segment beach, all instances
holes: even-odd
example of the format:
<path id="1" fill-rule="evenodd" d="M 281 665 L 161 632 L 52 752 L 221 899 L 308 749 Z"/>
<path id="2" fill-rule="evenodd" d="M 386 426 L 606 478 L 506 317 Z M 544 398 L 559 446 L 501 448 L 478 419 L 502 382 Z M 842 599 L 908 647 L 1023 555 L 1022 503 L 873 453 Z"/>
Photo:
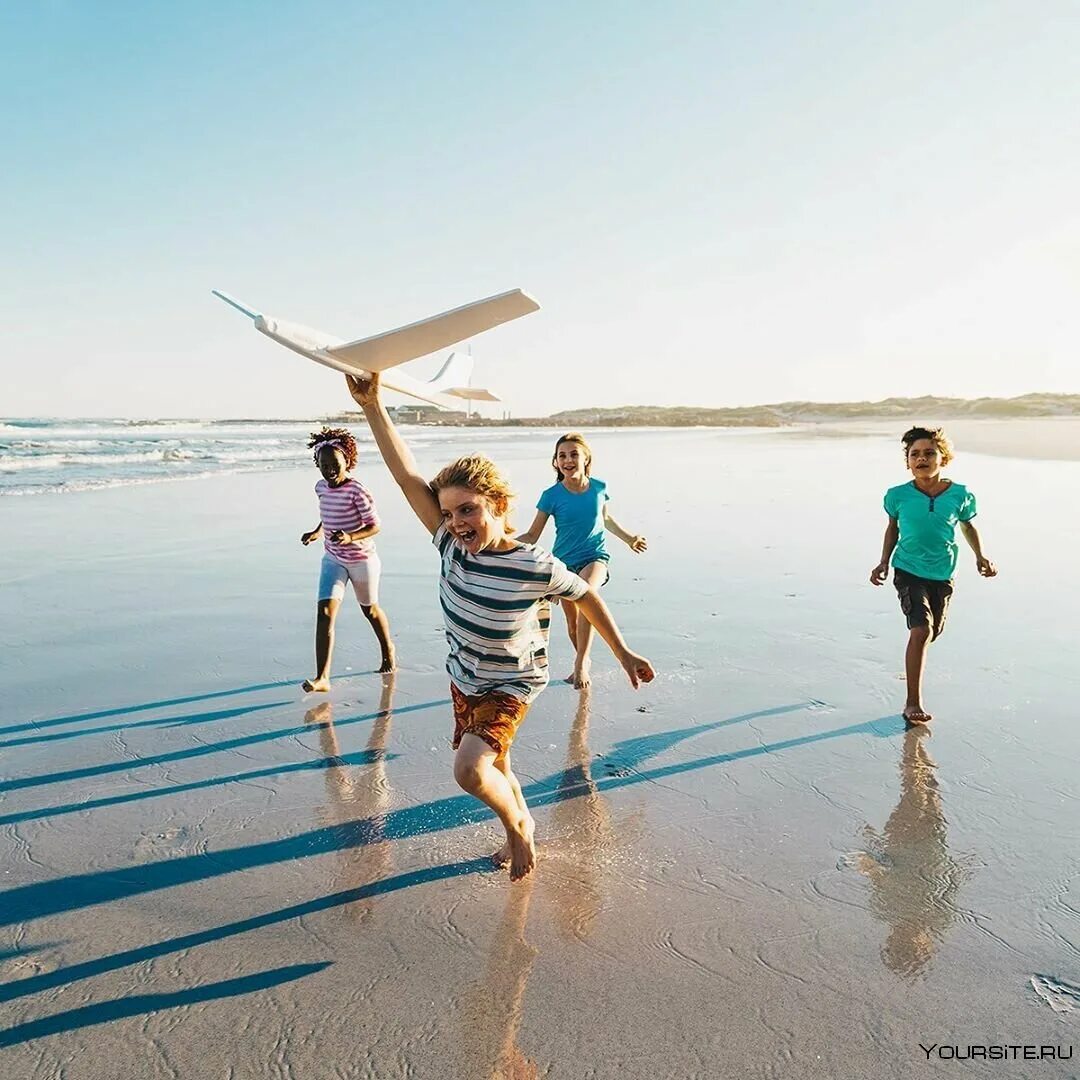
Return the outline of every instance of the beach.
<path id="1" fill-rule="evenodd" d="M 552 612 L 552 684 L 533 707 L 515 743 L 514 764 L 537 819 L 540 862 L 529 880 L 513 886 L 483 858 L 499 844 L 497 822 L 454 785 L 436 553 L 366 442 L 356 474 L 374 492 L 381 516 L 382 599 L 399 653 L 395 678 L 378 677 L 375 639 L 350 597 L 339 620 L 332 692 L 306 696 L 319 554 L 298 541 L 318 521 L 315 468 L 284 459 L 275 471 L 208 472 L 171 482 L 3 498 L 0 751 L 1 1070 L 8 1077 L 567 1077 L 855 1077 L 947 1075 L 960 1067 L 923 1047 L 1074 1046 L 1080 1032 L 1080 736 L 1075 719 L 1080 603 L 1068 561 L 1080 538 L 1075 420 L 972 429 L 947 473 L 977 493 L 982 540 L 1001 576 L 982 581 L 964 544 L 947 633 L 931 650 L 925 685 L 931 730 L 904 731 L 903 625 L 894 590 L 867 582 L 881 551 L 884 488 L 905 481 L 898 434 L 887 425 L 833 439 L 816 430 L 697 429 L 588 432 L 618 521 L 650 539 L 639 557 L 612 538 L 612 580 L 602 592 L 632 648 L 653 660 L 658 678 L 635 693 L 600 642 L 587 695 L 558 681 L 572 666 L 560 612 Z M 519 496 L 515 524 L 528 527 L 537 494 L 554 479 L 548 463 L 555 431 L 485 429 L 416 434 L 424 474 L 478 446 L 504 465 Z M 1080 1069 L 1072 1060 L 965 1061 L 965 1076 L 1069 1077 Z M 1024 454 L 1043 430 L 1059 452 Z"/>

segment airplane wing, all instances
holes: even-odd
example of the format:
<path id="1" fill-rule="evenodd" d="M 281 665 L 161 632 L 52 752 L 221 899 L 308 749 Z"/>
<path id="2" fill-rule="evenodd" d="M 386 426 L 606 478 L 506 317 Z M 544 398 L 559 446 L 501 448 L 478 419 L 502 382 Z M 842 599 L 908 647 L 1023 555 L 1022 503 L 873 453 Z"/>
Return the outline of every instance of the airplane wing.
<path id="1" fill-rule="evenodd" d="M 354 373 L 380 372 L 434 352 L 539 309 L 539 304 L 520 289 L 480 300 L 432 317 L 371 337 L 321 350 L 326 357 L 338 362 L 331 366 Z"/>

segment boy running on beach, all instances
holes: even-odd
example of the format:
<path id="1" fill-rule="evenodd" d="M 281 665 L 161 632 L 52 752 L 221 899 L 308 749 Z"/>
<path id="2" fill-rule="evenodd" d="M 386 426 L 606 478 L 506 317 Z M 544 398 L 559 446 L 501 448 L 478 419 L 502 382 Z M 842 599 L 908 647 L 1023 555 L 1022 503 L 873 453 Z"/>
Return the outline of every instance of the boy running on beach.
<path id="1" fill-rule="evenodd" d="M 880 563 L 871 572 L 870 581 L 881 586 L 887 578 L 890 558 L 894 569 L 894 582 L 910 633 L 906 653 L 907 701 L 902 715 L 911 724 L 925 724 L 933 718 L 922 706 L 921 686 L 927 648 L 944 630 L 958 555 L 955 533 L 957 523 L 976 557 L 977 572 L 988 579 L 997 575 L 996 566 L 982 554 L 980 537 L 973 522 L 976 512 L 975 496 L 962 485 L 941 476 L 941 471 L 953 458 L 953 448 L 942 428 L 912 427 L 902 436 L 906 465 L 915 477 L 911 482 L 887 489 L 883 504 L 888 517 Z"/>
<path id="2" fill-rule="evenodd" d="M 493 855 L 497 865 L 510 867 L 511 881 L 529 875 L 535 864 L 534 823 L 510 763 L 510 745 L 532 702 L 548 682 L 547 645 L 551 596 L 575 603 L 580 613 L 594 625 L 625 670 L 634 687 L 655 677 L 651 662 L 628 649 L 609 612 L 595 590 L 546 551 L 514 540 L 507 516 L 512 492 L 494 465 L 481 455 L 462 458 L 445 467 L 429 484 L 419 473 L 413 457 L 381 403 L 377 373 L 369 380 L 346 376 L 352 398 L 362 407 L 383 457 L 414 512 L 432 537 L 441 557 L 440 596 L 449 651 L 447 662 L 454 713 L 454 776 L 459 786 L 485 803 L 499 818 L 506 832 L 506 844 Z"/>

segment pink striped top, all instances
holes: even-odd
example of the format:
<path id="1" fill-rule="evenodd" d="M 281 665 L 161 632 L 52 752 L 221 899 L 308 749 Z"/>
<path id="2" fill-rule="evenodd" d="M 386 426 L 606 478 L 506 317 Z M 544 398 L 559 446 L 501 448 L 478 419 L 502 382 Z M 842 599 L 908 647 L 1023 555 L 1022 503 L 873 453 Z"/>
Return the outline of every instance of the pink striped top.
<path id="1" fill-rule="evenodd" d="M 369 491 L 355 479 L 350 478 L 337 487 L 332 487 L 324 477 L 318 481 L 315 488 L 319 501 L 325 549 L 332 556 L 343 562 L 363 561 L 376 552 L 373 539 L 367 539 L 351 544 L 337 544 L 330 539 L 330 534 L 339 529 L 349 532 L 380 523 L 373 499 Z"/>

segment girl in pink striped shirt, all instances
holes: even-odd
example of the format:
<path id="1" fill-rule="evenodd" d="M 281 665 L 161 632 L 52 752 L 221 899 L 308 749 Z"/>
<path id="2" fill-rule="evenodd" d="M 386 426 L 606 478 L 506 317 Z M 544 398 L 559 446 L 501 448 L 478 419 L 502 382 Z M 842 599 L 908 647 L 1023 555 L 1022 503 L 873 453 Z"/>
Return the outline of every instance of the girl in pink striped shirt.
<path id="1" fill-rule="evenodd" d="M 323 536 L 324 550 L 319 583 L 315 637 L 316 676 L 302 683 L 304 691 L 327 692 L 329 688 L 336 616 L 345 593 L 346 583 L 350 582 L 363 612 L 373 628 L 382 654 L 379 672 L 384 673 L 394 670 L 395 655 L 386 616 L 378 604 L 378 587 L 381 566 L 372 538 L 380 530 L 379 521 L 372 496 L 364 486 L 348 475 L 357 463 L 358 451 L 354 437 L 347 430 L 323 427 L 320 432 L 311 434 L 308 444 L 323 478 L 315 484 L 320 506 L 320 521 L 314 529 L 301 535 L 301 541 L 305 546 Z"/>

